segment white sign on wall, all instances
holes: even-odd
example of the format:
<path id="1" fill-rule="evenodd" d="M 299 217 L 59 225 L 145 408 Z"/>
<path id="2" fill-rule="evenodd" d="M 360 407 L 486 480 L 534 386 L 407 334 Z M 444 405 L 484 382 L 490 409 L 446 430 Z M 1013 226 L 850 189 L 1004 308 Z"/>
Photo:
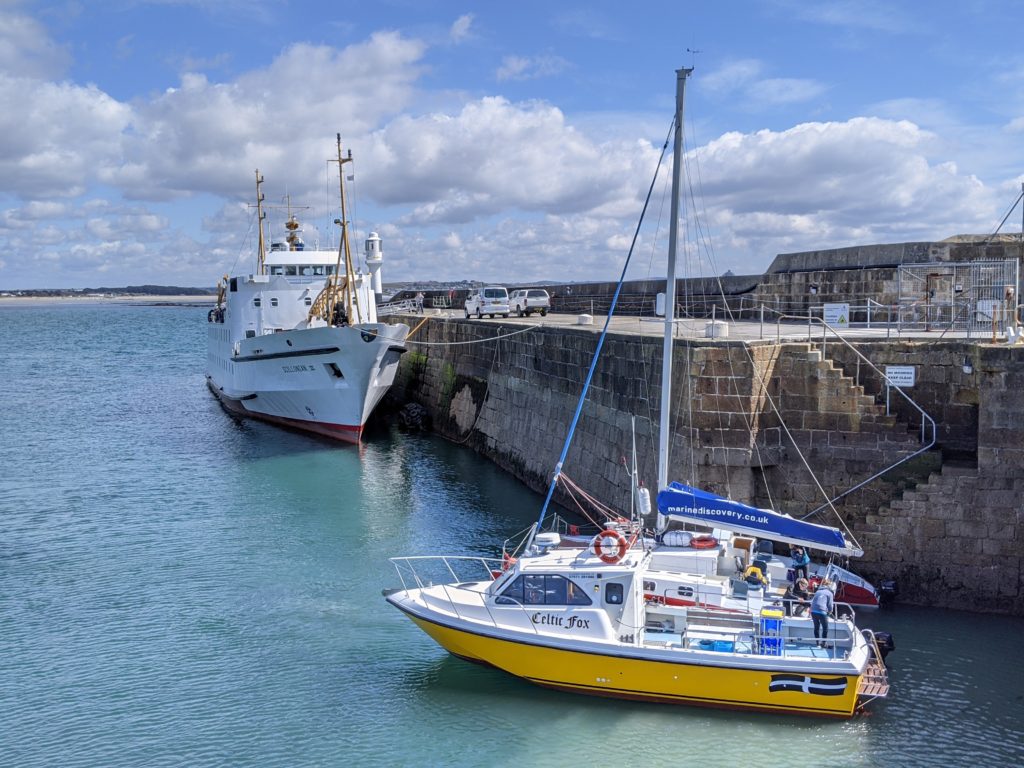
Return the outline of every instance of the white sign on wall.
<path id="1" fill-rule="evenodd" d="M 889 385 L 896 386 L 903 388 L 909 388 L 914 386 L 916 375 L 916 366 L 887 366 L 885 368 L 885 374 L 886 380 Z"/>
<path id="2" fill-rule="evenodd" d="M 823 306 L 823 317 L 824 321 L 828 326 L 841 329 L 849 327 L 849 319 L 850 315 L 848 303 L 825 303 Z"/>

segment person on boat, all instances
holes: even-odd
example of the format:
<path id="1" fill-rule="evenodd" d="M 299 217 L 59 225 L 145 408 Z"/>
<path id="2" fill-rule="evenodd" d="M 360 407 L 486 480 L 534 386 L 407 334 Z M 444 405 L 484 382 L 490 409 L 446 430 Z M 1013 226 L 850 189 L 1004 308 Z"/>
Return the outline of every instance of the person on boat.
<path id="1" fill-rule="evenodd" d="M 424 299 L 424 295 L 422 292 L 418 292 L 415 297 L 416 306 L 416 310 L 418 314 L 423 314 Z"/>
<path id="2" fill-rule="evenodd" d="M 800 578 L 788 586 L 785 594 L 783 600 L 786 616 L 800 616 L 805 615 L 810 595 L 808 579 Z"/>
<path id="3" fill-rule="evenodd" d="M 827 647 L 829 616 L 834 606 L 834 597 L 830 581 L 823 580 L 811 599 L 810 610 L 814 628 L 814 634 L 819 646 L 823 648 Z"/>
<path id="4" fill-rule="evenodd" d="M 769 584 L 767 578 L 762 569 L 754 565 L 750 565 L 743 573 L 743 578 L 749 585 L 764 588 Z"/>
<path id="5" fill-rule="evenodd" d="M 791 553 L 791 557 L 793 565 L 792 568 L 794 572 L 794 579 L 800 578 L 809 579 L 808 568 L 810 563 L 810 559 L 806 552 L 800 547 L 795 547 Z"/>
<path id="6" fill-rule="evenodd" d="M 335 305 L 332 318 L 332 325 L 339 327 L 343 327 L 349 324 L 347 311 L 341 303 Z"/>

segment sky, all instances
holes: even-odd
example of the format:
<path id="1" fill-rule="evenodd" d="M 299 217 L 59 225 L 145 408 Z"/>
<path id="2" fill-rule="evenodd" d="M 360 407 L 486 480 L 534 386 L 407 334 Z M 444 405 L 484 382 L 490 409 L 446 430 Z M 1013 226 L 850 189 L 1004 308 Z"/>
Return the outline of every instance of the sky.
<path id="1" fill-rule="evenodd" d="M 264 175 L 268 236 L 280 233 L 289 202 L 304 225 L 305 241 L 333 247 L 338 228 L 336 133 L 351 156 L 348 212 L 357 251 L 370 230 L 383 238 L 385 281 L 504 282 L 614 280 L 622 268 L 656 169 L 658 174 L 628 277 L 662 277 L 668 233 L 671 147 L 657 170 L 674 111 L 677 68 L 694 67 L 686 86 L 684 183 L 688 199 L 681 237 L 683 274 L 760 274 L 778 253 L 864 244 L 938 240 L 957 234 L 994 232 L 1019 195 L 1024 174 L 1024 5 L 998 0 L 916 2 L 831 0 L 617 2 L 560 0 L 514 2 L 210 0 L 0 1 L 0 290 L 137 285 L 212 286 L 222 274 L 253 271 L 255 173 Z M 1001 231 L 1021 232 L 1019 207 Z"/>

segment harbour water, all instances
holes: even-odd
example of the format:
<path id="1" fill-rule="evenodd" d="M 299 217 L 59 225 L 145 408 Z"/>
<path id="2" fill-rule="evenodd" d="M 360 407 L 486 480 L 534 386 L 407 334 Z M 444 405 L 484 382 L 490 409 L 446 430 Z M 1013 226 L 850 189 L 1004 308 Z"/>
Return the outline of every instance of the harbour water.
<path id="1" fill-rule="evenodd" d="M 468 450 L 429 436 L 371 429 L 361 450 L 231 417 L 205 389 L 205 307 L 51 306 L 0 308 L 0 372 L 4 407 L 0 430 L 0 752 L 2 766 L 565 766 L 800 766 L 1024 765 L 1024 619 L 904 607 L 880 612 L 860 622 L 895 634 L 891 699 L 847 723 L 607 701 L 548 691 L 448 656 L 381 598 L 381 589 L 398 585 L 389 555 L 488 553 L 535 519 L 541 499 Z"/>

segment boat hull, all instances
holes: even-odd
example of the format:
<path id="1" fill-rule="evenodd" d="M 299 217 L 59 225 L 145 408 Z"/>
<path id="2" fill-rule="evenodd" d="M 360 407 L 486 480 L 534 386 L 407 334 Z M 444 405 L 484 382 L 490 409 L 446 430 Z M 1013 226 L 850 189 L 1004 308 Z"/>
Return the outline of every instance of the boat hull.
<path id="1" fill-rule="evenodd" d="M 367 419 L 393 382 L 408 331 L 408 326 L 376 324 L 354 327 L 323 327 L 294 330 L 254 337 L 232 344 L 218 324 L 211 324 L 208 351 L 208 386 L 228 409 L 237 414 L 351 443 L 358 443 Z"/>
<path id="2" fill-rule="evenodd" d="M 461 658 L 492 666 L 541 686 L 590 695 L 642 701 L 848 719 L 855 712 L 860 675 L 736 666 L 729 666 L 642 657 L 634 645 L 601 651 L 597 649 L 577 650 L 522 638 L 510 639 L 479 629 L 458 626 L 418 614 L 393 596 L 388 599 L 444 649 Z"/>

